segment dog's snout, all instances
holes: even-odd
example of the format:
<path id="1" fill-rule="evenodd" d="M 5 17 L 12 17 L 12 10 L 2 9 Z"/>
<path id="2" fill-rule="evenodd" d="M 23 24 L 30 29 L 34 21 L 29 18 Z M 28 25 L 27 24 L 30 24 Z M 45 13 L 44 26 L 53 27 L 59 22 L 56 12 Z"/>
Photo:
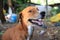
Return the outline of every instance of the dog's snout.
<path id="1" fill-rule="evenodd" d="M 43 12 L 40 12 L 41 18 L 42 19 L 44 19 L 45 15 L 45 14 L 44 10 Z"/>

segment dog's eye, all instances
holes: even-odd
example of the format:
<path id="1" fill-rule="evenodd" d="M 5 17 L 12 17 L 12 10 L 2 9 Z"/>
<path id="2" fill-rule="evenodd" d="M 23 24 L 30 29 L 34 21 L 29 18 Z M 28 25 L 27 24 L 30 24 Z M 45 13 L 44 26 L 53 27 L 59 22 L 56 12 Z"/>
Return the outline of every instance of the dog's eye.
<path id="1" fill-rule="evenodd" d="M 31 12 L 32 12 L 32 10 L 28 11 Z"/>
<path id="2" fill-rule="evenodd" d="M 38 7 L 37 10 L 39 11 Z"/>

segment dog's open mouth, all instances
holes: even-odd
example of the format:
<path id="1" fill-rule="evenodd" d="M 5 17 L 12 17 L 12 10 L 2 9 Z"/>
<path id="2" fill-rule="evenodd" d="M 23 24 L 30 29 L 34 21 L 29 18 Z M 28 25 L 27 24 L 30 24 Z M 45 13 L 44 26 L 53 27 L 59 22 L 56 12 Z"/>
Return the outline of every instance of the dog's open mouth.
<path id="1" fill-rule="evenodd" d="M 44 25 L 43 24 L 43 21 L 40 19 L 31 19 L 27 20 L 29 21 L 33 24 L 40 26 Z"/>

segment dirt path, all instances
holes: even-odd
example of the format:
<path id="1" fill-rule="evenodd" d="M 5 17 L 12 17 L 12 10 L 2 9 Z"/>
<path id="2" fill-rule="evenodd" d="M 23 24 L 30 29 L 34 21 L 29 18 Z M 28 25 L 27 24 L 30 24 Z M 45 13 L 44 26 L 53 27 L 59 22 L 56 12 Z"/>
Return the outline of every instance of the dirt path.
<path id="1" fill-rule="evenodd" d="M 39 30 L 44 29 L 39 27 L 34 27 L 34 30 L 32 40 L 49 40 L 49 38 L 48 37 L 43 35 L 39 35 L 38 31 L 41 31 Z M 16 24 L 4 24 L 2 28 L 1 28 L 0 29 L 1 30 L 5 30 L 7 29 L 3 29 L 4 26 L 6 28 L 13 27 L 11 26 Z M 2 26 L 0 23 L 0 27 Z M 1 35 L 0 37 L 1 39 Z M 59 26 L 59 28 L 60 28 L 60 27 Z M 59 33 L 59 35 L 60 35 L 60 34 Z"/>

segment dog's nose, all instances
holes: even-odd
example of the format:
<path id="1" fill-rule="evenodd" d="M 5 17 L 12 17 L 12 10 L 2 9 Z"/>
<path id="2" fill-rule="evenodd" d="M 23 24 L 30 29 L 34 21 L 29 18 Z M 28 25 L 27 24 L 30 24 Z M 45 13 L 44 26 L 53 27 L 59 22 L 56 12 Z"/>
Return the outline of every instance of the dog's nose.
<path id="1" fill-rule="evenodd" d="M 41 19 L 44 19 L 45 15 L 45 12 L 43 11 L 44 12 L 40 12 Z"/>

